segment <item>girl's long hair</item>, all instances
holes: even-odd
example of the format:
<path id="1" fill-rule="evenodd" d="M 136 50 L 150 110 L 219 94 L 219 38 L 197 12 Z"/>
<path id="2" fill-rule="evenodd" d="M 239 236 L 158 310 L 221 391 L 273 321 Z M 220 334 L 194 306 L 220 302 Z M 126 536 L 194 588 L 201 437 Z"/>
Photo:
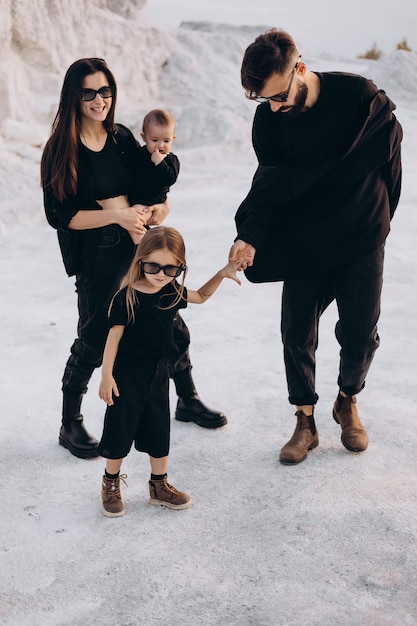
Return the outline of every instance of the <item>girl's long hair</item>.
<path id="1" fill-rule="evenodd" d="M 104 73 L 110 86 L 114 86 L 115 91 L 108 114 L 103 124 L 106 130 L 114 132 L 115 128 L 114 118 L 117 93 L 115 78 L 104 60 L 99 58 L 83 58 L 74 62 L 67 70 L 62 87 L 58 109 L 52 125 L 52 131 L 44 149 L 41 161 L 41 184 L 43 188 L 49 187 L 59 202 L 65 201 L 68 197 L 76 195 L 78 179 L 78 145 L 81 125 L 79 104 L 83 80 L 85 76 L 100 72 Z"/>
<path id="2" fill-rule="evenodd" d="M 181 235 L 175 228 L 162 226 L 159 226 L 149 229 L 138 245 L 133 259 L 127 273 L 123 278 L 120 285 L 119 291 L 126 288 L 126 305 L 128 313 L 128 323 L 134 322 L 134 312 L 137 301 L 137 292 L 134 287 L 135 282 L 144 277 L 140 262 L 153 252 L 163 249 L 167 249 L 175 258 L 178 265 L 186 266 L 186 254 L 184 241 Z M 176 281 L 173 277 L 172 284 L 177 295 L 174 301 L 167 307 L 163 307 L 161 302 L 159 307 L 168 309 L 173 307 L 183 298 L 184 288 L 184 282 L 186 271 L 183 272 L 181 282 L 178 287 Z M 109 313 L 113 303 L 113 299 L 109 309 Z"/>

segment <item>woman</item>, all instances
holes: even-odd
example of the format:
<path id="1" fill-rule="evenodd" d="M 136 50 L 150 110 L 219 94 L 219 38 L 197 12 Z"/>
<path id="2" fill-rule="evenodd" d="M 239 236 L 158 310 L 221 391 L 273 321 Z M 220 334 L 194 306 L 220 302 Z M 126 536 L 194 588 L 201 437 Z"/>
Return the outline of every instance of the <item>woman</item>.
<path id="1" fill-rule="evenodd" d="M 75 275 L 79 314 L 78 335 L 72 346 L 62 380 L 63 400 L 62 423 L 58 442 L 79 458 L 97 457 L 97 441 L 85 429 L 81 412 L 81 403 L 94 369 L 100 366 L 108 328 L 107 310 L 110 302 L 133 256 L 134 246 L 129 232 L 141 235 L 146 232 L 145 222 L 152 225 L 161 223 L 170 210 L 167 203 L 152 206 L 145 215 L 139 205 L 129 206 L 128 198 L 138 144 L 129 129 L 114 122 L 117 89 L 114 77 L 102 58 L 84 58 L 73 63 L 67 71 L 62 88 L 58 110 L 52 126 L 52 133 L 44 149 L 41 164 L 41 182 L 44 192 L 44 207 L 49 224 L 58 231 L 58 238 L 65 267 L 69 276 Z M 202 426 L 216 428 L 228 422 L 224 415 L 209 409 L 200 401 L 191 377 L 191 366 L 188 353 L 189 335 L 184 322 L 178 317 L 175 337 L 178 353 L 176 360 L 171 365 L 171 372 L 179 397 L 175 419 L 194 422 Z M 114 197 L 114 206 L 103 210 L 98 201 Z"/>

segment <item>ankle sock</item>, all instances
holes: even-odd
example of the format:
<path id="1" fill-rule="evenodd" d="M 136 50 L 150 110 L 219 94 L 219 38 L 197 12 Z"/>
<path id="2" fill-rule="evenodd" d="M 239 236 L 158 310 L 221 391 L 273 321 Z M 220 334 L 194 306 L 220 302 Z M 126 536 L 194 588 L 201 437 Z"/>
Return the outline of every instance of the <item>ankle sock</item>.
<path id="1" fill-rule="evenodd" d="M 111 474 L 106 471 L 108 470 L 105 470 L 105 477 L 110 480 L 113 480 L 119 477 L 120 472 L 118 472 L 115 474 Z"/>
<path id="2" fill-rule="evenodd" d="M 167 473 L 165 473 L 162 475 L 158 475 L 151 473 L 151 480 L 163 480 L 166 476 L 167 478 Z"/>

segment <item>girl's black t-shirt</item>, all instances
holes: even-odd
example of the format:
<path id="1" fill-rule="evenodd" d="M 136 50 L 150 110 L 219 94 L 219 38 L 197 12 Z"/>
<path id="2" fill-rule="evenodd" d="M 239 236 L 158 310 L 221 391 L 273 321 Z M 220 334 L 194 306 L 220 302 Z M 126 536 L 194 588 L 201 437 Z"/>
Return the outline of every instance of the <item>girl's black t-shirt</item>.
<path id="1" fill-rule="evenodd" d="M 177 281 L 170 283 L 156 293 L 148 294 L 135 290 L 136 302 L 134 309 L 135 318 L 133 322 L 128 322 L 128 314 L 126 302 L 126 288 L 122 289 L 114 297 L 109 316 L 110 327 L 117 325 L 125 326 L 125 330 L 119 345 L 118 356 L 134 361 L 140 359 L 155 359 L 174 356 L 178 351 L 173 340 L 173 322 L 178 310 L 187 307 L 187 291 L 185 287 L 183 297 L 179 298 L 174 286 L 179 289 Z"/>

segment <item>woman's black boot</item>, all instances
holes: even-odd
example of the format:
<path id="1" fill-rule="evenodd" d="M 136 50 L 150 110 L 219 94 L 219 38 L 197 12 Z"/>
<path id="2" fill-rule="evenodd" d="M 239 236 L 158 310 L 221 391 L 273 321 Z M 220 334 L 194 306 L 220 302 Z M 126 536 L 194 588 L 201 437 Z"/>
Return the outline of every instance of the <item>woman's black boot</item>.
<path id="1" fill-rule="evenodd" d="M 70 451 L 74 456 L 84 459 L 93 458 L 98 456 L 98 441 L 88 433 L 83 424 L 83 417 L 80 412 L 83 395 L 72 395 L 64 391 L 63 400 L 63 406 L 62 423 L 59 435 L 59 444 Z"/>
<path id="2" fill-rule="evenodd" d="M 178 397 L 178 401 L 175 415 L 175 419 L 184 422 L 193 422 L 200 426 L 207 428 L 218 428 L 227 424 L 227 417 L 221 412 L 215 411 L 205 406 L 200 399 L 194 384 L 191 374 L 191 367 L 174 373 L 172 377 L 174 381 Z"/>

